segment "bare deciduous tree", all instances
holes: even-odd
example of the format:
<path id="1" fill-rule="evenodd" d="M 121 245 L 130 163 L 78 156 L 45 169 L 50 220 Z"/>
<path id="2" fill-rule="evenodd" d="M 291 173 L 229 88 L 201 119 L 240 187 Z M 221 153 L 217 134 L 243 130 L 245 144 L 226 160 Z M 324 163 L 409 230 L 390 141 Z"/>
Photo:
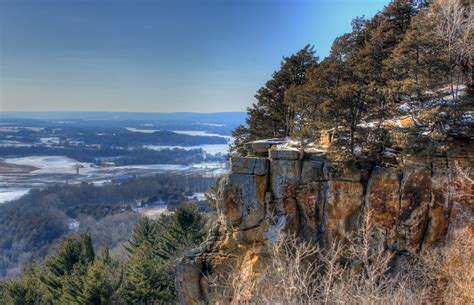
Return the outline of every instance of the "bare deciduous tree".
<path id="1" fill-rule="evenodd" d="M 437 28 L 438 34 L 442 37 L 445 42 L 449 66 L 449 81 L 451 85 L 452 97 L 458 99 L 457 93 L 454 89 L 454 83 L 460 84 L 462 75 L 460 71 L 461 67 L 466 66 L 470 69 L 470 83 L 473 84 L 472 75 L 472 71 L 474 47 L 474 13 L 469 4 L 465 5 L 459 0 L 437 0 L 437 9 L 439 23 Z"/>

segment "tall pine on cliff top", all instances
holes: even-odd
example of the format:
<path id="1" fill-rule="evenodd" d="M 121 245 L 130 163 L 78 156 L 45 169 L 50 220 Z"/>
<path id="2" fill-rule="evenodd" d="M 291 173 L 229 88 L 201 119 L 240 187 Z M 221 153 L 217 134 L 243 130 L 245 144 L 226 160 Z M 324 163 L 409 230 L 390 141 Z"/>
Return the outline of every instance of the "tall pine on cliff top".
<path id="1" fill-rule="evenodd" d="M 260 88 L 255 96 L 257 102 L 247 109 L 248 116 L 247 121 L 248 128 L 240 126 L 234 131 L 233 135 L 236 139 L 235 145 L 238 146 L 247 141 L 266 138 L 282 138 L 290 135 L 290 131 L 295 115 L 295 111 L 290 108 L 284 101 L 285 95 L 285 91 L 293 87 L 304 84 L 306 80 L 306 74 L 310 68 L 317 64 L 317 60 L 313 46 L 308 45 L 296 53 L 288 57 L 284 57 L 279 70 L 274 72 L 271 79 L 261 88 Z"/>
<path id="2" fill-rule="evenodd" d="M 436 31 L 437 25 L 436 17 L 433 13 L 426 9 L 422 9 L 413 19 L 403 39 L 397 46 L 387 63 L 390 68 L 392 80 L 391 82 L 392 90 L 400 95 L 400 97 L 411 98 L 415 98 L 418 102 L 422 102 L 425 98 L 425 94 L 426 90 L 434 90 L 440 88 L 445 80 L 449 69 L 447 62 L 447 56 L 444 51 L 442 39 Z"/>

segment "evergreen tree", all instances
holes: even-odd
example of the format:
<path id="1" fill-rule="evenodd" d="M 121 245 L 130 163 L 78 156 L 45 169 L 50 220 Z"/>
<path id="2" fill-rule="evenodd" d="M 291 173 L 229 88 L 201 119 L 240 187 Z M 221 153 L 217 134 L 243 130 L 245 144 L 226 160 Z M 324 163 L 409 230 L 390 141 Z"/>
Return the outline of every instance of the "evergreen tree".
<path id="1" fill-rule="evenodd" d="M 418 102 L 422 102 L 425 98 L 425 91 L 439 88 L 445 80 L 445 76 L 449 68 L 446 55 L 443 49 L 442 37 L 439 36 L 436 30 L 437 24 L 436 16 L 427 9 L 422 9 L 417 15 L 413 17 L 410 25 L 402 40 L 396 47 L 387 63 L 391 67 L 392 75 L 391 85 L 394 92 L 401 93 L 407 98 L 415 98 Z"/>
<path id="2" fill-rule="evenodd" d="M 41 278 L 51 296 L 51 300 L 75 300 L 82 287 L 83 282 L 81 278 L 87 271 L 87 269 L 94 259 L 94 253 L 91 239 L 89 235 L 79 235 L 81 236 L 67 238 L 62 240 L 56 251 L 55 255 L 45 261 L 45 273 Z"/>
<path id="3" fill-rule="evenodd" d="M 168 304 L 176 301 L 174 285 L 174 262 L 183 252 L 196 246 L 204 240 L 205 234 L 204 228 L 205 220 L 194 205 L 184 205 L 178 207 L 173 215 L 163 215 L 155 221 L 144 220 L 137 224 L 132 237 L 129 249 L 129 261 L 126 267 L 124 283 L 121 294 L 129 303 L 149 303 Z"/>
<path id="4" fill-rule="evenodd" d="M 155 255 L 150 244 L 144 243 L 135 248 L 130 258 L 126 274 L 126 280 L 122 294 L 127 302 L 131 304 L 168 304 L 173 302 L 176 298 L 174 290 L 174 279 L 166 272 L 162 272 L 164 265 L 160 258 Z"/>
<path id="5" fill-rule="evenodd" d="M 11 305 L 39 305 L 48 303 L 46 296 L 47 292 L 44 286 L 39 279 L 41 270 L 37 265 L 33 264 L 28 266 L 23 269 L 22 277 L 19 279 L 0 282 L 0 298 L 2 304 Z"/>
<path id="6" fill-rule="evenodd" d="M 135 248 L 139 247 L 141 244 L 146 243 L 152 244 L 156 235 L 156 227 L 152 220 L 145 217 L 136 224 L 133 230 L 131 239 L 130 239 L 128 244 L 125 248 L 131 255 Z"/>
<path id="7" fill-rule="evenodd" d="M 110 265 L 104 261 L 100 260 L 96 260 L 88 267 L 87 271 L 82 280 L 83 282 L 83 286 L 80 293 L 78 298 L 81 304 L 111 304 L 112 298 L 114 294 L 114 286 L 110 276 Z"/>
<path id="8" fill-rule="evenodd" d="M 240 126 L 234 133 L 237 145 L 252 140 L 267 138 L 281 138 L 289 136 L 295 115 L 295 111 L 284 101 L 285 95 L 285 91 L 295 86 L 300 86 L 306 82 L 306 74 L 310 68 L 317 64 L 317 60 L 313 46 L 307 45 L 303 49 L 288 57 L 284 57 L 279 70 L 272 73 L 272 79 L 267 82 L 264 87 L 260 88 L 255 96 L 257 102 L 247 109 L 248 116 L 247 121 L 248 127 Z"/>

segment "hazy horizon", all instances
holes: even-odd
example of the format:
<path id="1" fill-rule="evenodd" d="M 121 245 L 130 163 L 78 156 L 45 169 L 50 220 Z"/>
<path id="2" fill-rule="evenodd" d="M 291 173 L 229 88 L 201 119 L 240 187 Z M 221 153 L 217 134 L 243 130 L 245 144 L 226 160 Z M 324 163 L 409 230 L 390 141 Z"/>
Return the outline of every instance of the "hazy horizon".
<path id="1" fill-rule="evenodd" d="M 161 113 L 190 112 L 206 113 L 243 111 L 254 102 L 254 94 L 278 67 L 282 57 L 292 54 L 308 44 L 314 44 L 319 58 L 327 56 L 334 38 L 351 30 L 351 18 L 363 15 L 371 18 L 389 1 L 377 0 L 265 1 L 225 1 L 209 0 L 196 2 L 191 0 L 167 1 L 69 1 L 49 0 L 40 2 L 31 0 L 7 1 L 0 3 L 0 100 L 0 112 L 105 112 L 157 112 Z"/>

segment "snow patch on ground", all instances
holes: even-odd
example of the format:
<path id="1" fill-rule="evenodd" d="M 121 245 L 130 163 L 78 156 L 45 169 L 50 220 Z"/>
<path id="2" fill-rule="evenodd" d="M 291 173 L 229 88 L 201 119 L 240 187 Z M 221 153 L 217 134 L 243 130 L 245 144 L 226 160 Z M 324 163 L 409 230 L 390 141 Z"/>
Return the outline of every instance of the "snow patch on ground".
<path id="1" fill-rule="evenodd" d="M 463 116 L 463 121 L 466 123 L 474 123 L 474 111 L 470 111 L 466 112 Z"/>
<path id="2" fill-rule="evenodd" d="M 221 137 L 226 139 L 231 140 L 231 136 L 227 136 L 213 133 L 208 133 L 205 131 L 198 131 L 180 130 L 172 130 L 172 132 L 185 135 L 196 136 L 206 136 Z"/>
<path id="3" fill-rule="evenodd" d="M 199 201 L 203 201 L 207 199 L 206 198 L 205 193 L 197 192 L 199 193 L 193 193 L 193 195 L 189 196 L 188 195 L 188 199 L 195 199 Z"/>
<path id="4" fill-rule="evenodd" d="M 41 144 L 60 144 L 60 138 L 56 137 L 41 137 L 40 140 Z"/>
<path id="5" fill-rule="evenodd" d="M 4 140 L 0 141 L 0 146 L 3 147 L 32 147 L 33 145 L 34 144 L 25 143 L 17 141 L 7 140 Z"/>
<path id="6" fill-rule="evenodd" d="M 141 129 L 129 127 L 126 127 L 126 131 L 127 130 L 131 132 L 147 133 L 149 134 L 160 131 L 161 130 L 149 129 Z"/>
<path id="7" fill-rule="evenodd" d="M 221 127 L 225 127 L 226 125 L 227 124 L 223 124 L 207 123 L 202 123 L 200 124 L 206 126 Z"/>
<path id="8" fill-rule="evenodd" d="M 29 189 L 16 189 L 12 188 L 10 189 L 0 188 L 0 204 L 6 203 L 6 202 L 10 201 L 15 200 L 25 195 L 29 192 Z"/>
<path id="9" fill-rule="evenodd" d="M 80 222 L 74 219 L 72 219 L 68 224 L 68 228 L 70 231 L 77 232 L 79 231 L 80 223 Z"/>
<path id="10" fill-rule="evenodd" d="M 72 167 L 76 165 L 84 166 L 80 170 L 80 172 L 87 171 L 91 171 L 91 163 L 87 163 L 79 162 L 73 159 L 63 156 L 30 156 L 26 157 L 14 158 L 9 158 L 5 159 L 6 163 L 21 165 L 32 166 L 40 169 L 34 171 L 32 172 L 39 173 L 75 173 L 76 169 Z"/>

